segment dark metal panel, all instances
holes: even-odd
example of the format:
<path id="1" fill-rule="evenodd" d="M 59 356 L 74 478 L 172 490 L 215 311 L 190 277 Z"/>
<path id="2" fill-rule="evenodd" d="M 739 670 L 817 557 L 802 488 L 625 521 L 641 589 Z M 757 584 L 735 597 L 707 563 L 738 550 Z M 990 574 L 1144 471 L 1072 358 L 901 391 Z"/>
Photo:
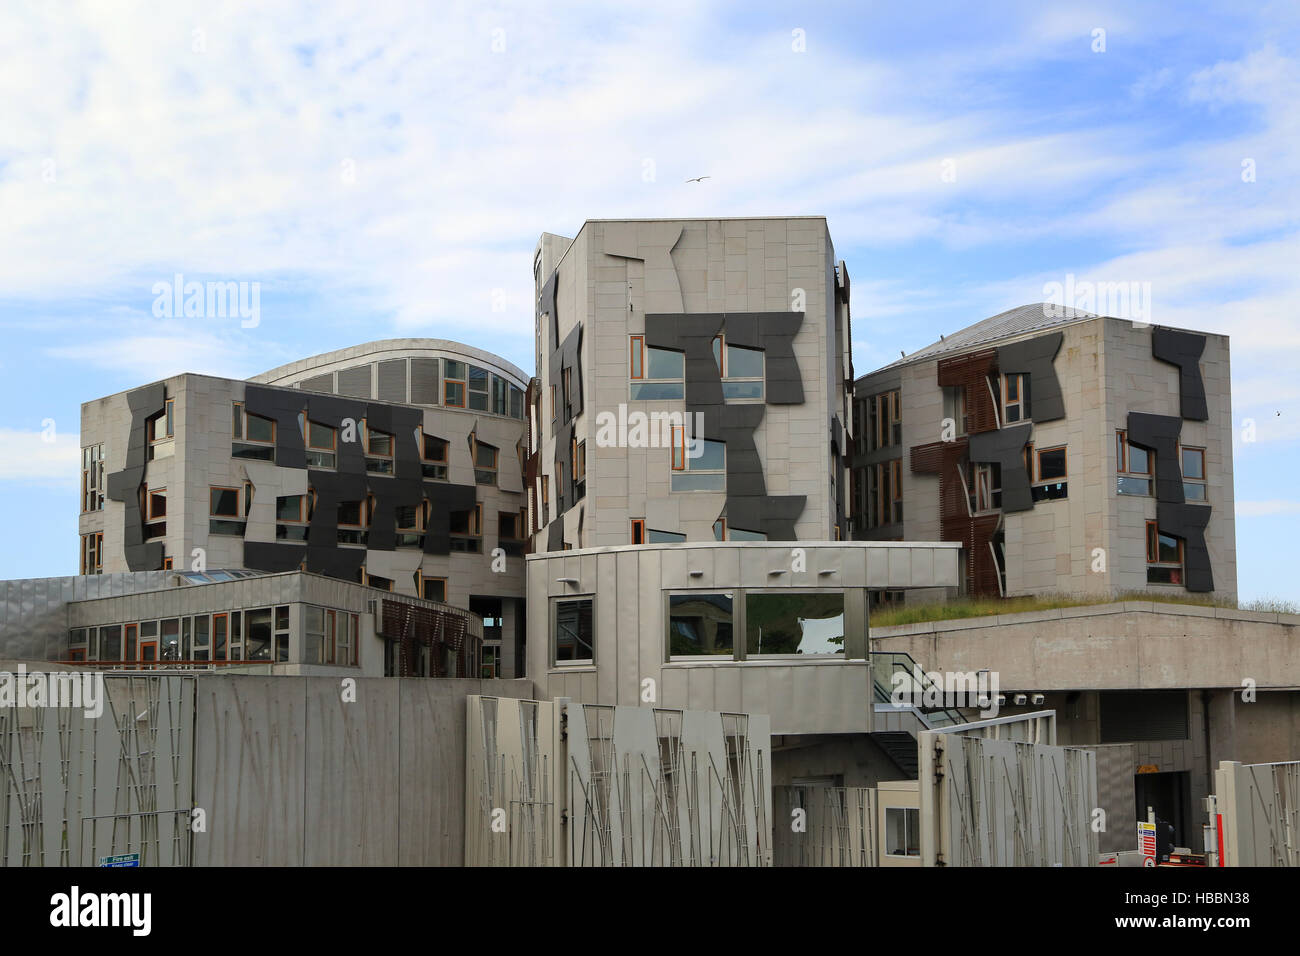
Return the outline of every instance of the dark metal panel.
<path id="1" fill-rule="evenodd" d="M 130 571 L 156 570 L 162 562 L 163 546 L 161 542 L 146 543 L 144 539 L 144 518 L 140 505 L 140 489 L 145 477 L 147 462 L 147 439 L 146 424 L 149 419 L 165 411 L 166 386 L 160 382 L 129 392 L 126 397 L 132 420 L 127 445 L 126 465 L 123 470 L 107 475 L 106 494 L 109 499 L 124 502 L 124 523 L 123 528 L 124 556 Z"/>
<path id="2" fill-rule="evenodd" d="M 1206 345 L 1206 337 L 1199 334 L 1157 326 L 1152 329 L 1152 355 L 1159 360 L 1179 367 L 1181 418 L 1205 422 L 1208 418 L 1208 410 L 1199 361 Z"/>
<path id="3" fill-rule="evenodd" d="M 1033 504 L 1030 480 L 1024 464 L 1024 449 L 1030 437 L 1031 426 L 1027 423 L 993 431 L 974 434 L 969 437 L 969 457 L 972 462 L 995 463 L 1001 465 L 1002 511 L 1008 513 L 1032 510 Z"/>
<path id="4" fill-rule="evenodd" d="M 378 362 L 377 374 L 378 384 L 378 399 L 385 402 L 402 403 L 407 403 L 407 366 L 406 359 L 392 359 Z"/>
<path id="5" fill-rule="evenodd" d="M 370 364 L 363 365 L 341 370 L 337 373 L 338 387 L 338 393 L 344 396 L 362 399 L 369 399 L 373 397 L 371 393 L 371 369 Z"/>
<path id="6" fill-rule="evenodd" d="M 1205 531 L 1213 511 L 1208 505 L 1166 502 L 1157 502 L 1157 522 L 1159 530 L 1183 539 L 1184 551 L 1185 588 L 1190 592 L 1209 592 L 1214 590 L 1212 568 L 1205 540 Z"/>
<path id="7" fill-rule="evenodd" d="M 1065 415 L 1064 403 L 1059 381 L 1054 368 L 1054 361 L 1063 342 L 1063 333 L 1058 332 L 998 347 L 997 364 L 1001 374 L 1024 374 L 1029 376 L 1029 416 L 1033 421 L 1044 422 L 1062 419 Z"/>
<path id="8" fill-rule="evenodd" d="M 1127 421 L 1128 441 L 1154 451 L 1156 456 L 1156 499 L 1161 502 L 1184 503 L 1184 495 L 1180 462 L 1178 458 L 1178 445 L 1181 429 L 1182 420 L 1176 417 L 1137 412 L 1129 412 Z"/>
<path id="9" fill-rule="evenodd" d="M 300 384 L 300 389 L 304 390 L 330 393 L 334 393 L 334 377 L 333 373 L 328 373 L 323 375 L 317 376 L 303 380 Z"/>
<path id="10" fill-rule="evenodd" d="M 434 405 L 441 404 L 439 392 L 439 360 L 435 358 L 411 358 L 410 363 L 411 393 L 411 403 L 423 405 Z"/>

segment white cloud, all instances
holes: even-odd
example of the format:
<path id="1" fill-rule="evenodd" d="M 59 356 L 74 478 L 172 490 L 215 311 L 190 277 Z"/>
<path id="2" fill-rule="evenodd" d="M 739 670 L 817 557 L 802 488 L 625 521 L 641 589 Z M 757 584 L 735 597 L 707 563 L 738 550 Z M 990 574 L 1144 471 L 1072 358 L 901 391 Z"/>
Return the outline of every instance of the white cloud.
<path id="1" fill-rule="evenodd" d="M 1235 510 L 1237 518 L 1248 517 L 1257 517 L 1300 514 L 1300 501 L 1275 500 L 1247 501 L 1236 501 Z"/>
<path id="2" fill-rule="evenodd" d="M 80 453 L 78 435 L 58 432 L 56 426 L 53 431 L 26 431 L 11 429 L 0 429 L 0 480 L 35 482 L 46 484 L 78 484 Z"/>

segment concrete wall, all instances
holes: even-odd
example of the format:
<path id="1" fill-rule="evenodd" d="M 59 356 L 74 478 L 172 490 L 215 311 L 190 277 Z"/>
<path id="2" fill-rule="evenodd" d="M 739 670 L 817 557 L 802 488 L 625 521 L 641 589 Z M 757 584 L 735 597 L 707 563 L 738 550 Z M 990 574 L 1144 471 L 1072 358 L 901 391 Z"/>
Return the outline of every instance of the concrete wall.
<path id="1" fill-rule="evenodd" d="M 642 703 L 643 680 L 652 678 L 660 707 L 767 714 L 772 717 L 772 733 L 846 733 L 870 730 L 873 695 L 864 641 L 866 588 L 905 588 L 952 584 L 956 575 L 955 545 L 856 543 L 808 544 L 805 570 L 792 572 L 791 546 L 762 543 L 650 545 L 528 556 L 528 671 L 544 699 L 566 696 L 585 703 L 628 704 Z M 841 589 L 845 595 L 845 659 L 815 657 L 750 660 L 667 660 L 667 591 L 731 589 Z M 592 665 L 555 664 L 552 659 L 551 618 L 554 599 L 594 595 L 595 656 Z"/>

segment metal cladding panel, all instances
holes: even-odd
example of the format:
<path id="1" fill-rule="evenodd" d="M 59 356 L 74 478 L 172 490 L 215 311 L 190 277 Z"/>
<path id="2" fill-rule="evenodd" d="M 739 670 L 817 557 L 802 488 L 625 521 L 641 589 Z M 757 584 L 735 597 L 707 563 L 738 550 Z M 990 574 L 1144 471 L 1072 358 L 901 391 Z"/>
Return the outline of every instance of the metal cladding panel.
<path id="1" fill-rule="evenodd" d="M 128 392 L 127 401 L 132 419 L 127 445 L 126 464 L 124 470 L 106 475 L 106 494 L 107 498 L 124 503 L 123 536 L 125 558 L 130 571 L 156 570 L 163 560 L 163 542 L 146 543 L 144 536 L 144 516 L 141 510 L 140 491 L 147 465 L 147 420 L 165 411 L 166 389 L 162 382 Z"/>
<path id="2" fill-rule="evenodd" d="M 306 708 L 305 829 L 312 837 L 305 842 L 304 865 L 379 865 L 397 860 L 399 848 L 400 803 L 398 682 L 388 678 L 356 678 L 355 699 L 343 699 L 338 678 L 301 678 L 306 685 Z"/>
<path id="3" fill-rule="evenodd" d="M 1036 422 L 1054 421 L 1065 417 L 1064 399 L 1054 367 L 1054 361 L 1063 342 L 1063 333 L 1058 332 L 998 347 L 997 352 L 997 366 L 1001 374 L 1025 374 L 1029 376 L 1029 417 Z"/>
<path id="4" fill-rule="evenodd" d="M 1008 513 L 1032 510 L 1034 506 L 1031 489 L 1031 483 L 1025 466 L 1024 449 L 1029 440 L 1032 426 L 1027 423 L 970 436 L 968 453 L 971 461 L 984 463 L 989 462 L 999 464 L 1001 469 L 1002 511 Z"/>
<path id="5" fill-rule="evenodd" d="M 1178 451 L 1178 444 L 1183 420 L 1176 417 L 1129 411 L 1127 421 L 1128 441 L 1156 452 L 1155 468 L 1156 497 L 1158 501 L 1181 504 L 1185 500 Z"/>
<path id="6" fill-rule="evenodd" d="M 305 379 L 299 385 L 300 390 L 328 393 L 334 393 L 334 373 L 329 373 Z"/>
<path id="7" fill-rule="evenodd" d="M 1211 508 L 1206 505 L 1157 501 L 1157 522 L 1159 530 L 1184 539 L 1184 558 L 1187 590 L 1194 592 L 1209 592 L 1214 590 L 1213 572 L 1205 537 L 1205 531 L 1211 516 Z"/>
<path id="8" fill-rule="evenodd" d="M 410 391 L 412 404 L 435 405 L 442 404 L 439 392 L 439 360 L 435 358 L 423 358 L 413 357 L 410 361 Z"/>
<path id="9" fill-rule="evenodd" d="M 1159 360 L 1179 367 L 1180 399 L 1180 414 L 1183 419 L 1202 421 L 1208 420 L 1208 407 L 1199 362 L 1206 344 L 1206 337 L 1199 334 L 1157 326 L 1152 329 L 1152 355 Z"/>
<path id="10" fill-rule="evenodd" d="M 389 402 L 403 404 L 407 403 L 407 359 L 394 359 L 377 362 L 378 399 L 383 402 Z"/>
<path id="11" fill-rule="evenodd" d="M 358 399 L 368 399 L 373 398 L 371 380 L 371 364 L 367 364 L 338 371 L 337 376 L 338 385 L 337 390 L 340 395 Z"/>

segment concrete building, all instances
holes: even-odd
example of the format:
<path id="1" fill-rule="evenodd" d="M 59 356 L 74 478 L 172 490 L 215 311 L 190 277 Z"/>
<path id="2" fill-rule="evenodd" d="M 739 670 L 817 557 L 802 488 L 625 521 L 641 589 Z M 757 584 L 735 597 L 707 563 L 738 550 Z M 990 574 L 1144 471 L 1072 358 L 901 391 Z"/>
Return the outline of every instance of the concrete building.
<path id="1" fill-rule="evenodd" d="M 439 340 L 401 339 L 370 343 L 293 363 L 245 382 L 187 374 L 86 403 L 82 411 L 81 574 L 227 568 L 276 572 L 301 570 L 469 609 L 481 617 L 488 632 L 483 670 L 490 676 L 513 674 L 522 658 L 524 520 L 522 460 L 526 446 L 524 415 L 525 375 L 507 361 L 473 348 Z"/>
<path id="2" fill-rule="evenodd" d="M 855 538 L 867 540 L 942 540 L 963 542 L 963 592 L 984 597 L 1062 591 L 1104 594 L 1152 589 L 1236 598 L 1229 345 L 1226 336 L 1173 330 L 1038 304 L 1013 309 L 954 333 L 854 382 L 857 429 L 852 459 Z"/>

